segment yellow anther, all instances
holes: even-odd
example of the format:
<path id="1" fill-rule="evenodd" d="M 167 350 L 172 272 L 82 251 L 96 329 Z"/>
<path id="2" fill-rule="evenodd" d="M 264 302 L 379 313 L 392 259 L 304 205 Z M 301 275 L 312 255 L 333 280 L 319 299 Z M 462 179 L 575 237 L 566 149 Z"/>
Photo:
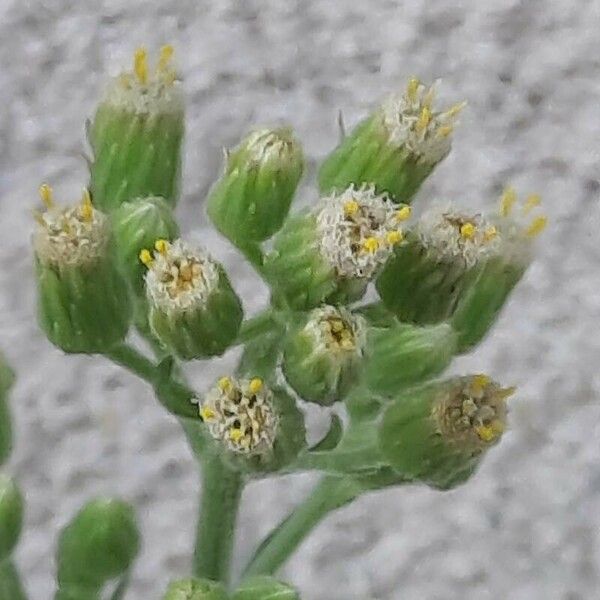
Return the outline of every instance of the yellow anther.
<path id="1" fill-rule="evenodd" d="M 241 429 L 237 428 L 231 428 L 229 432 L 229 436 L 232 441 L 237 443 L 238 442 L 243 438 L 244 434 Z"/>
<path id="2" fill-rule="evenodd" d="M 84 221 L 91 221 L 93 217 L 93 207 L 91 197 L 88 189 L 87 188 L 83 190 L 82 201 L 79 209 L 79 213 L 81 217 Z"/>
<path id="3" fill-rule="evenodd" d="M 154 247 L 156 251 L 163 255 L 168 251 L 170 245 L 168 241 L 164 239 L 159 239 L 155 241 Z"/>
<path id="4" fill-rule="evenodd" d="M 525 232 L 528 237 L 533 238 L 539 235 L 546 227 L 548 223 L 548 220 L 546 216 L 539 216 L 534 219 L 528 227 Z"/>
<path id="5" fill-rule="evenodd" d="M 465 239 L 472 239 L 476 232 L 476 226 L 472 223 L 468 222 L 463 224 L 460 228 L 460 235 Z"/>
<path id="6" fill-rule="evenodd" d="M 439 127 L 437 131 L 437 135 L 440 137 L 444 137 L 445 138 L 449 136 L 453 133 L 454 127 L 455 126 L 449 125 L 446 125 Z"/>
<path id="7" fill-rule="evenodd" d="M 42 184 L 39 189 L 39 194 L 42 201 L 45 206 L 49 209 L 54 205 L 52 188 L 47 184 Z"/>
<path id="8" fill-rule="evenodd" d="M 359 204 L 354 200 L 353 200 L 346 202 L 343 207 L 345 216 L 351 216 L 355 215 L 358 211 L 360 207 Z"/>
<path id="9" fill-rule="evenodd" d="M 402 241 L 403 237 L 403 235 L 401 231 L 390 231 L 386 236 L 386 240 L 388 244 L 393 245 L 397 244 Z"/>
<path id="10" fill-rule="evenodd" d="M 249 385 L 249 389 L 251 393 L 255 394 L 259 392 L 262 389 L 263 385 L 263 381 L 259 378 L 254 378 L 250 381 Z"/>
<path id="11" fill-rule="evenodd" d="M 409 219 L 412 213 L 412 210 L 410 206 L 404 206 L 396 212 L 395 217 L 397 221 L 404 221 Z"/>
<path id="12" fill-rule="evenodd" d="M 530 213 L 533 209 L 541 204 L 541 196 L 538 194 L 530 194 L 526 200 L 523 206 L 523 213 L 526 215 Z"/>
<path id="13" fill-rule="evenodd" d="M 139 254 L 139 259 L 144 265 L 148 267 L 152 264 L 154 260 L 151 253 L 148 249 L 142 249 Z"/>
<path id="14" fill-rule="evenodd" d="M 159 73 L 164 73 L 167 69 L 171 61 L 174 54 L 174 47 L 171 45 L 165 45 L 160 48 L 159 54 L 159 59 L 157 69 Z"/>
<path id="15" fill-rule="evenodd" d="M 506 217 L 510 215 L 512 211 L 514 205 L 516 201 L 516 193 L 513 187 L 507 187 L 504 191 L 501 197 L 500 204 L 500 212 L 501 216 Z"/>
<path id="16" fill-rule="evenodd" d="M 215 416 L 215 412 L 209 407 L 202 407 L 199 412 L 203 420 L 210 420 Z"/>
<path id="17" fill-rule="evenodd" d="M 476 433 L 481 440 L 488 443 L 496 439 L 498 435 L 491 426 L 482 425 L 475 428 Z"/>
<path id="18" fill-rule="evenodd" d="M 487 227 L 484 233 L 484 237 L 485 241 L 490 241 L 497 237 L 498 233 L 497 228 L 494 226 L 491 226 Z"/>
<path id="19" fill-rule="evenodd" d="M 374 237 L 369 237 L 364 240 L 363 245 L 363 249 L 368 252 L 372 253 L 376 252 L 379 248 L 380 247 L 380 243 L 378 239 Z"/>
<path id="20" fill-rule="evenodd" d="M 458 103 L 447 110 L 444 114 L 448 117 L 452 118 L 456 116 L 466 107 L 467 103 L 468 102 L 465 101 Z"/>
<path id="21" fill-rule="evenodd" d="M 140 84 L 145 85 L 148 81 L 148 61 L 147 52 L 145 48 L 141 47 L 135 51 L 134 56 L 134 72 Z"/>
<path id="22" fill-rule="evenodd" d="M 471 389 L 472 393 L 477 394 L 481 393 L 489 384 L 491 382 L 491 378 L 484 374 L 480 374 L 474 376 L 471 383 Z"/>
<path id="23" fill-rule="evenodd" d="M 430 122 L 431 118 L 431 111 L 426 105 L 422 110 L 420 115 L 416 123 L 415 128 L 417 132 L 421 132 L 425 131 Z"/>
<path id="24" fill-rule="evenodd" d="M 230 391 L 232 387 L 232 383 L 230 378 L 225 376 L 225 377 L 220 378 L 218 382 L 218 385 L 221 390 L 221 391 L 226 392 Z"/>
<path id="25" fill-rule="evenodd" d="M 419 79 L 413 76 L 409 80 L 407 87 L 406 93 L 407 97 L 410 102 L 416 102 L 418 96 L 417 96 L 420 83 Z"/>

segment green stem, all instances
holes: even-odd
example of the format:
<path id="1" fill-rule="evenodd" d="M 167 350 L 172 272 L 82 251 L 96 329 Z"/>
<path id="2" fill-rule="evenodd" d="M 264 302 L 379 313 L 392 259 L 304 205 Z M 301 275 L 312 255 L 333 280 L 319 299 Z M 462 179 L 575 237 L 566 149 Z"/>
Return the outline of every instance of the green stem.
<path id="1" fill-rule="evenodd" d="M 0 563 L 0 600 L 26 600 L 27 596 L 21 584 L 19 576 L 13 563 L 10 559 Z"/>
<path id="2" fill-rule="evenodd" d="M 235 532 L 235 526 L 243 485 L 243 476 L 225 464 L 219 454 L 208 452 L 201 457 L 202 471 L 202 493 L 194 559 L 194 576 L 203 577 L 227 584 L 228 580 Z"/>
<path id="3" fill-rule="evenodd" d="M 260 546 L 245 570 L 244 576 L 273 574 L 282 566 L 310 532 L 330 513 L 353 501 L 363 490 L 352 479 L 336 477 L 324 477 L 307 499 L 286 518 Z"/>
<path id="4" fill-rule="evenodd" d="M 109 358 L 114 362 L 124 367 L 152 385 L 154 385 L 156 380 L 156 372 L 157 368 L 156 364 L 134 348 L 128 345 L 123 343 L 112 348 L 106 355 Z"/>

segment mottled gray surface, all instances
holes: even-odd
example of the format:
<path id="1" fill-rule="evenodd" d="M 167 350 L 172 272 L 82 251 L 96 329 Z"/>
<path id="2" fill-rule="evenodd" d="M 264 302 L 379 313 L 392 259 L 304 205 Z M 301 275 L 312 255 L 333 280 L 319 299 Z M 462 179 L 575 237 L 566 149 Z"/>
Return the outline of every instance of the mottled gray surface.
<path id="1" fill-rule="evenodd" d="M 597 598 L 600 593 L 600 407 L 598 403 L 600 352 L 599 190 L 600 186 L 600 3 L 596 0 L 465 0 L 461 2 L 191 0 L 152 2 L 125 0 L 1 0 L 0 5 L 0 207 L 0 343 L 20 374 L 13 398 L 18 443 L 10 466 L 28 495 L 27 530 L 17 555 L 33 600 L 51 597 L 56 531 L 85 499 L 97 493 L 117 493 L 135 503 L 144 528 L 145 547 L 135 570 L 131 598 L 157 599 L 169 578 L 186 573 L 193 533 L 198 486 L 195 468 L 176 423 L 156 406 L 145 385 L 103 359 L 62 356 L 36 330 L 29 236 L 38 182 L 48 180 L 64 200 L 72 199 L 86 182 L 82 148 L 82 122 L 91 112 L 105 76 L 126 62 L 136 44 L 173 41 L 177 46 L 189 103 L 184 196 L 178 213 L 227 264 L 249 311 L 257 310 L 267 298 L 249 270 L 217 236 L 205 229 L 202 200 L 221 163 L 221 146 L 233 144 L 251 124 L 289 120 L 303 138 L 311 164 L 305 185 L 312 183 L 316 164 L 336 141 L 336 112 L 341 108 L 350 124 L 382 93 L 397 88 L 413 72 L 428 80 L 442 76 L 444 98 L 469 100 L 451 155 L 423 190 L 420 199 L 449 198 L 489 206 L 507 180 L 524 192 L 541 191 L 552 224 L 539 243 L 539 256 L 490 337 L 475 357 L 463 359 L 458 367 L 484 369 L 521 389 L 512 406 L 512 429 L 470 484 L 445 495 L 418 488 L 392 490 L 365 498 L 327 520 L 305 544 L 283 573 L 310 600 L 418 599 L 426 600 L 572 600 Z M 310 488 L 310 477 L 257 483 L 248 489 L 241 518 L 238 564 L 249 555 L 254 542 Z M 191 370 L 199 386 L 210 380 L 219 368 L 197 365 Z"/>

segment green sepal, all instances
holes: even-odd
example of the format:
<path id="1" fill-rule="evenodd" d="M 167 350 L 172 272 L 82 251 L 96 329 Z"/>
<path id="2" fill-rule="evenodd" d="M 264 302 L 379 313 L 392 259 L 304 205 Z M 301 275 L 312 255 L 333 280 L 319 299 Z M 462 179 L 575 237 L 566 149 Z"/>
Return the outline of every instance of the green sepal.
<path id="1" fill-rule="evenodd" d="M 88 503 L 62 532 L 58 542 L 57 561 L 58 567 L 57 580 L 60 588 L 66 590 L 80 588 L 87 591 L 100 590 L 106 582 L 123 574 L 130 568 L 139 550 L 140 544 L 139 534 L 133 510 L 129 505 L 121 501 L 112 499 L 98 499 Z"/>
<path id="2" fill-rule="evenodd" d="M 318 178 L 321 194 L 328 194 L 335 191 L 341 192 L 353 184 L 359 187 L 364 184 L 374 184 L 377 193 L 388 193 L 396 203 L 409 203 L 423 182 L 433 169 L 433 166 L 419 163 L 410 157 L 404 148 L 399 148 L 389 143 L 389 137 L 382 120 L 379 110 L 354 128 L 328 156 L 320 167 Z"/>
<path id="3" fill-rule="evenodd" d="M 12 422 L 8 404 L 8 399 L 9 391 L 13 384 L 14 380 L 14 373 L 5 361 L 1 353 L 0 356 L 0 466 L 8 457 L 12 449 Z"/>
<path id="4" fill-rule="evenodd" d="M 38 296 L 38 314 L 40 326 L 54 345 L 69 353 L 103 353 L 123 340 L 128 330 L 131 316 L 131 304 L 126 284 L 109 257 L 105 257 L 92 263 L 80 266 L 67 266 L 59 268 L 36 261 Z"/>
<path id="5" fill-rule="evenodd" d="M 207 209 L 209 216 L 219 231 L 227 237 L 237 246 L 244 246 L 249 242 L 260 242 L 269 238 L 280 229 L 288 213 L 294 194 L 303 171 L 303 157 L 300 145 L 293 136 L 290 129 L 282 128 L 274 130 L 263 130 L 251 133 L 226 158 L 227 162 L 224 174 L 216 183 L 209 194 Z M 277 153 L 272 149 L 276 147 L 281 150 Z"/>
<path id="6" fill-rule="evenodd" d="M 23 498 L 18 488 L 13 480 L 4 475 L 0 474 L 0 564 L 9 558 L 15 547 L 20 536 L 23 523 L 24 505 Z"/>
<path id="7" fill-rule="evenodd" d="M 364 381 L 369 389 L 380 394 L 393 394 L 405 387 L 423 382 L 442 372 L 450 363 L 456 350 L 456 334 L 449 324 L 420 327 L 400 323 L 390 328 L 376 328 L 372 327 L 367 330 L 367 340 L 364 365 Z"/>
<path id="8" fill-rule="evenodd" d="M 224 270 L 219 266 L 219 281 L 215 289 L 208 298 L 204 307 L 186 311 L 166 313 L 153 306 L 150 307 L 149 321 L 152 332 L 168 349 L 184 360 L 200 359 L 223 354 L 237 337 L 243 316 L 241 302 L 232 287 Z"/>
<path id="9" fill-rule="evenodd" d="M 274 298 L 273 304 L 277 306 L 282 304 L 294 310 L 307 310 L 322 303 L 338 289 L 338 284 L 334 270 L 321 254 L 318 243 L 315 215 L 305 212 L 289 217 L 280 232 L 274 237 L 273 250 L 265 257 L 264 268 L 264 276 L 272 287 Z"/>
<path id="10" fill-rule="evenodd" d="M 469 278 L 464 261 L 460 260 L 445 262 L 440 262 L 420 241 L 415 232 L 409 232 L 406 236 L 406 243 L 397 247 L 376 280 L 376 288 L 385 306 L 402 321 L 423 325 L 439 323 L 449 318 L 455 309 L 458 300 Z"/>
<path id="11" fill-rule="evenodd" d="M 244 580 L 233 594 L 231 600 L 300 600 L 300 596 L 297 591 L 288 585 L 280 582 L 273 578 L 268 576 L 256 576 Z"/>
<path id="12" fill-rule="evenodd" d="M 481 455 L 470 450 L 462 450 L 458 446 L 447 443 L 438 431 L 432 413 L 434 401 L 447 382 L 430 384 L 398 394 L 384 412 L 380 427 L 380 446 L 383 454 L 395 470 L 409 479 L 421 481 L 440 489 L 449 489 L 464 482 L 475 471 Z"/>
<path id="13" fill-rule="evenodd" d="M 167 113 L 134 113 L 112 105 L 103 103 L 99 106 L 89 130 L 89 138 L 94 157 L 91 167 L 91 181 L 90 188 L 94 205 L 106 212 L 111 212 L 125 202 L 141 197 L 158 196 L 165 198 L 173 207 L 179 198 L 181 171 L 182 143 L 184 132 L 184 120 L 183 109 Z"/>
<path id="14" fill-rule="evenodd" d="M 466 289 L 458 304 L 450 322 L 458 334 L 458 352 L 465 352 L 471 349 L 481 341 L 489 331 L 495 322 L 510 294 L 525 272 L 525 266 L 505 261 L 501 257 L 489 261 L 479 269 Z"/>
<path id="15" fill-rule="evenodd" d="M 140 260 L 140 252 L 144 249 L 152 250 L 157 239 L 171 241 L 179 237 L 179 228 L 172 212 L 172 208 L 163 198 L 155 197 L 146 197 L 133 200 L 122 204 L 111 216 L 113 236 L 119 268 L 125 278 L 131 286 L 136 296 L 141 297 L 144 293 L 145 286 L 144 279 L 148 268 Z"/>
<path id="16" fill-rule="evenodd" d="M 228 596 L 225 589 L 221 583 L 205 579 L 199 579 L 191 578 L 170 583 L 162 600 L 227 600 Z"/>

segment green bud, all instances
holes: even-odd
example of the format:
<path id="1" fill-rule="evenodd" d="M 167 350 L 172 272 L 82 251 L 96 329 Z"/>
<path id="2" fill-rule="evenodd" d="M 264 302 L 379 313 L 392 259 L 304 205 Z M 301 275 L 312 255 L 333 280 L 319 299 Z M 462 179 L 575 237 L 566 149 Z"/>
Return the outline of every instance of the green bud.
<path id="1" fill-rule="evenodd" d="M 313 310 L 300 326 L 295 328 L 288 336 L 285 343 L 282 368 L 288 383 L 303 399 L 325 405 L 329 405 L 336 401 L 343 399 L 360 375 L 360 365 L 365 343 L 365 323 L 361 317 L 353 315 L 345 309 L 327 305 Z"/>
<path id="2" fill-rule="evenodd" d="M 143 251 L 153 247 L 156 240 L 162 239 L 171 241 L 179 236 L 179 227 L 173 215 L 171 208 L 163 198 L 152 197 L 138 199 L 124 203 L 113 213 L 111 217 L 115 247 L 120 269 L 127 281 L 131 284 L 136 296 L 144 295 L 145 285 L 144 279 L 147 270 L 141 259 L 140 255 Z"/>
<path id="3" fill-rule="evenodd" d="M 465 104 L 458 104 L 443 112 L 433 111 L 432 104 L 435 90 L 433 85 L 428 89 L 413 77 L 409 82 L 405 92 L 392 95 L 369 117 L 358 125 L 325 160 L 319 172 L 319 185 L 322 193 L 344 190 L 352 184 L 359 186 L 365 184 L 374 185 L 378 193 L 387 193 L 397 202 L 409 202 L 425 179 L 450 152 L 452 135 L 457 115 Z"/>
<path id="4" fill-rule="evenodd" d="M 429 384 L 420 388 L 401 393 L 385 411 L 380 427 L 380 444 L 384 456 L 397 471 L 409 478 L 425 482 L 442 489 L 448 489 L 464 481 L 473 473 L 486 450 L 498 442 L 506 426 L 506 398 L 513 393 L 514 388 L 504 389 L 485 375 L 472 375 Z"/>
<path id="5" fill-rule="evenodd" d="M 209 357 L 222 354 L 236 339 L 243 316 L 240 300 L 235 293 L 223 268 L 202 250 L 193 247 L 180 240 L 170 243 L 165 240 L 157 240 L 153 256 L 150 251 L 142 252 L 141 258 L 148 268 L 145 280 L 149 311 L 149 321 L 152 331 L 164 345 L 182 359 L 189 360 Z"/>
<path id="6" fill-rule="evenodd" d="M 57 557 L 58 567 L 57 577 L 60 588 L 65 590 L 81 588 L 88 591 L 99 590 L 107 582 L 125 573 L 131 566 L 139 550 L 140 540 L 133 510 L 127 503 L 113 499 L 98 499 L 88 503 L 62 532 L 59 540 Z"/>
<path id="7" fill-rule="evenodd" d="M 386 395 L 396 393 L 402 388 L 423 382 L 441 373 L 450 363 L 454 355 L 456 347 L 456 335 L 451 326 L 447 324 L 420 327 L 399 323 L 389 328 L 381 328 L 371 327 L 367 329 L 367 339 L 364 368 L 365 384 L 374 392 Z"/>
<path id="8" fill-rule="evenodd" d="M 219 379 L 215 386 L 208 391 L 198 411 L 211 436 L 227 450 L 227 457 L 234 467 L 252 472 L 268 472 L 275 471 L 290 463 L 306 445 L 304 419 L 292 398 L 280 388 L 269 386 L 259 377 L 241 379 L 226 376 Z"/>
<path id="9" fill-rule="evenodd" d="M 243 246 L 251 242 L 260 242 L 269 238 L 280 229 L 287 215 L 297 186 L 303 171 L 303 157 L 301 147 L 289 128 L 282 128 L 272 130 L 266 129 L 255 131 L 245 138 L 238 147 L 228 154 L 225 172 L 212 189 L 208 201 L 208 214 L 218 230 L 226 236 L 236 245 Z"/>
<path id="10" fill-rule="evenodd" d="M 275 238 L 273 250 L 265 259 L 264 272 L 273 287 L 276 299 L 280 296 L 288 306 L 297 310 L 307 310 L 325 302 L 337 304 L 355 301 L 362 296 L 368 283 L 376 274 L 392 253 L 394 246 L 402 240 L 401 219 L 398 209 L 385 195 L 376 195 L 372 187 L 356 189 L 352 186 L 341 193 L 323 198 L 313 210 L 290 218 Z"/>
<path id="11" fill-rule="evenodd" d="M 22 528 L 24 507 L 22 495 L 14 482 L 6 476 L 0 474 L 0 563 L 6 560 L 12 553 L 18 541 Z"/>
<path id="12" fill-rule="evenodd" d="M 208 580 L 202 579 L 187 579 L 179 581 L 172 582 L 169 586 L 163 600 L 227 600 L 228 596 L 222 584 Z"/>
<path id="13" fill-rule="evenodd" d="M 184 131 L 184 102 L 175 71 L 170 63 L 173 52 L 172 47 L 166 46 L 161 49 L 157 68 L 153 72 L 148 66 L 147 53 L 142 47 L 135 52 L 133 71 L 122 73 L 111 82 L 101 102 L 89 127 L 88 134 L 94 157 L 91 167 L 91 192 L 95 203 L 104 211 L 110 212 L 125 202 L 141 197 L 156 196 L 164 197 L 172 206 L 177 202 L 180 187 L 182 142 Z"/>
<path id="14" fill-rule="evenodd" d="M 12 448 L 12 424 L 8 404 L 8 394 L 14 380 L 14 374 L 0 353 L 0 465 L 8 458 Z"/>
<path id="15" fill-rule="evenodd" d="M 301 600 L 298 592 L 288 585 L 280 582 L 273 578 L 268 576 L 256 576 L 243 581 L 233 595 L 231 600 Z"/>
<path id="16" fill-rule="evenodd" d="M 71 208 L 61 209 L 54 205 L 50 188 L 44 185 L 39 191 L 48 210 L 37 215 L 37 225 L 34 237 L 37 277 L 39 322 L 51 342 L 66 352 L 97 353 L 105 352 L 124 338 L 129 327 L 131 311 L 127 286 L 119 273 L 111 252 L 109 220 L 105 215 L 92 207 L 89 195 L 86 190 L 81 204 Z"/>

